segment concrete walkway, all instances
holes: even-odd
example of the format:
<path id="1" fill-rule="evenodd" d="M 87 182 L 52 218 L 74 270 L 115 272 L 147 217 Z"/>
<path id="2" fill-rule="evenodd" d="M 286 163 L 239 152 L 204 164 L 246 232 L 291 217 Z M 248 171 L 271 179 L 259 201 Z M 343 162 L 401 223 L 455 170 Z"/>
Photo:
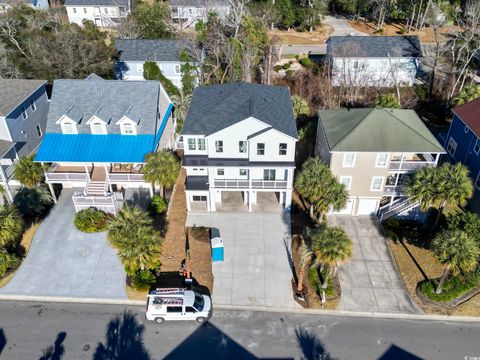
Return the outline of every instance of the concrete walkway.
<path id="1" fill-rule="evenodd" d="M 39 227 L 34 237 L 29 251 L 21 266 L 11 281 L 0 290 L 0 295 L 51 296 L 66 296 L 71 297 L 125 299 L 127 298 L 125 287 L 125 274 L 122 266 L 115 252 L 108 244 L 106 240 L 106 233 L 86 234 L 78 231 L 73 224 L 74 209 L 71 197 L 73 190 L 64 189 L 57 203 L 48 216 Z"/>
<path id="2" fill-rule="evenodd" d="M 369 36 L 368 34 L 358 31 L 350 25 L 349 20 L 341 17 L 337 18 L 333 16 L 325 16 L 324 23 L 329 24 L 335 30 L 329 36 L 344 36 L 348 35 L 359 36 Z"/>
<path id="3" fill-rule="evenodd" d="M 404 286 L 389 252 L 386 240 L 380 232 L 378 219 L 370 217 L 329 216 L 328 221 L 329 226 L 342 226 L 352 239 L 354 246 L 352 259 L 340 267 L 339 272 L 342 294 L 338 310 L 349 311 L 364 311 L 402 313 L 417 313 L 421 312 L 411 299 Z"/>
<path id="4" fill-rule="evenodd" d="M 225 250 L 225 261 L 213 263 L 214 286 L 213 295 L 214 304 L 229 305 L 235 305 L 295 308 L 299 307 L 293 300 L 291 285 L 292 274 L 289 261 L 291 239 L 290 238 L 290 221 L 288 216 L 284 218 L 283 213 L 189 213 L 187 217 L 187 226 L 206 226 L 218 228 L 223 239 Z"/>

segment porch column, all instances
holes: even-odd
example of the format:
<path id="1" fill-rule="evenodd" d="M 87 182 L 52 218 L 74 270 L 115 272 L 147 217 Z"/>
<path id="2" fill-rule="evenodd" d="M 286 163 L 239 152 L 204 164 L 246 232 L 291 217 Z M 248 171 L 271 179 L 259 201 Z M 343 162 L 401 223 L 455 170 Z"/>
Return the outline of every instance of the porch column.
<path id="1" fill-rule="evenodd" d="M 186 200 L 187 211 L 191 211 L 190 197 L 187 192 L 185 192 L 185 196 Z M 207 205 L 208 207 L 210 206 L 208 205 Z"/>
<path id="2" fill-rule="evenodd" d="M 154 195 L 153 187 L 152 184 L 149 184 L 149 188 L 150 196 L 153 197 Z"/>
<path id="3" fill-rule="evenodd" d="M 7 177 L 4 170 L 2 166 L 0 164 L 0 176 L 4 185 L 5 192 L 7 196 L 7 200 L 10 205 L 13 201 L 13 196 L 11 192 L 11 190 L 9 186 Z"/>
<path id="4" fill-rule="evenodd" d="M 84 165 L 87 176 L 87 179 L 90 180 L 90 175 L 88 167 L 88 165 L 86 162 L 85 165 Z"/>
<path id="5" fill-rule="evenodd" d="M 209 203 L 208 211 L 215 212 L 216 210 L 216 190 L 214 189 L 210 189 L 208 198 L 207 200 Z"/>
<path id="6" fill-rule="evenodd" d="M 287 209 L 291 207 L 292 195 L 292 190 L 287 190 L 285 193 L 285 205 L 284 203 L 285 209 Z"/>
<path id="7" fill-rule="evenodd" d="M 247 191 L 243 191 L 243 195 L 244 195 L 243 201 L 244 205 L 248 204 L 248 200 L 249 192 Z"/>
<path id="8" fill-rule="evenodd" d="M 440 158 L 440 154 L 438 153 L 436 154 L 435 155 L 435 168 L 438 164 L 439 158 Z"/>
<path id="9" fill-rule="evenodd" d="M 53 199 L 55 204 L 56 202 L 57 204 L 57 200 L 53 186 L 53 184 L 49 182 L 48 185 L 50 191 Z"/>

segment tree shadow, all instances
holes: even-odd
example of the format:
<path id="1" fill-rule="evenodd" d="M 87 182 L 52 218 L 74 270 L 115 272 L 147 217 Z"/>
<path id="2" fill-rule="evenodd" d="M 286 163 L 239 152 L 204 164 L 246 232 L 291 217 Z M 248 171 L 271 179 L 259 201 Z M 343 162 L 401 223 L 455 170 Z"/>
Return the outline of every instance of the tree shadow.
<path id="1" fill-rule="evenodd" d="M 144 345 L 143 340 L 144 326 L 138 322 L 134 314 L 129 311 L 124 311 L 121 316 L 117 316 L 110 321 L 107 326 L 106 341 L 98 344 L 93 357 L 93 360 L 121 360 L 126 359 L 149 360 L 150 356 Z"/>
<path id="2" fill-rule="evenodd" d="M 62 359 L 63 355 L 65 354 L 65 350 L 63 345 L 63 341 L 64 341 L 67 335 L 67 333 L 65 332 L 61 332 L 57 334 L 57 337 L 54 343 L 45 349 L 43 351 L 43 355 L 38 359 L 41 360 L 58 360 Z"/>
<path id="3" fill-rule="evenodd" d="M 7 342 L 6 336 L 5 336 L 3 328 L 0 328 L 0 355 L 5 347 Z"/>
<path id="4" fill-rule="evenodd" d="M 297 327 L 297 329 L 295 329 L 295 333 L 298 345 L 302 351 L 303 356 L 302 359 L 309 360 L 334 360 L 326 350 L 324 346 L 317 336 L 301 327 Z"/>

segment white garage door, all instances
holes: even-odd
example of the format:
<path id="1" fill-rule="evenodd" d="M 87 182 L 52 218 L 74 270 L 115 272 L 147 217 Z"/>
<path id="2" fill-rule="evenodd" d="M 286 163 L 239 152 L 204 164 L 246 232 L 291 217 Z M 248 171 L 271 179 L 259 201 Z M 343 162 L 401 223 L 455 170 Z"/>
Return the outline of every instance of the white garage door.
<path id="1" fill-rule="evenodd" d="M 359 203 L 357 213 L 357 215 L 376 215 L 378 200 L 376 199 L 359 199 Z"/>
<path id="2" fill-rule="evenodd" d="M 333 211 L 332 214 L 351 215 L 354 207 L 355 199 L 348 199 L 347 202 L 347 204 L 345 208 L 338 211 Z"/>

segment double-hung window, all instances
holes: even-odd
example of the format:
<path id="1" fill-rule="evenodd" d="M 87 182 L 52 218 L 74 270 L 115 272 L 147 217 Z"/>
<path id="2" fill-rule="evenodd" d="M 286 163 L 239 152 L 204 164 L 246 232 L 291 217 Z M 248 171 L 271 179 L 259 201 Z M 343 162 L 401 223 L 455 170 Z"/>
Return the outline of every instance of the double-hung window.
<path id="1" fill-rule="evenodd" d="M 258 143 L 257 146 L 257 155 L 264 155 L 265 153 L 265 144 L 263 143 Z"/>
<path id="2" fill-rule="evenodd" d="M 480 140 L 478 137 L 475 143 L 473 151 L 478 155 L 480 151 Z"/>
<path id="3" fill-rule="evenodd" d="M 23 107 L 22 116 L 22 117 L 25 121 L 28 117 L 27 111 L 25 107 Z"/>
<path id="4" fill-rule="evenodd" d="M 387 165 L 388 157 L 388 153 L 379 153 L 377 154 L 376 163 L 376 167 L 386 167 Z"/>
<path id="5" fill-rule="evenodd" d="M 206 149 L 206 145 L 205 140 L 204 138 L 199 138 L 197 139 L 198 143 L 198 150 L 204 150 Z"/>
<path id="6" fill-rule="evenodd" d="M 346 190 L 350 190 L 351 189 L 351 185 L 352 177 L 350 176 L 340 176 L 339 181 L 342 185 L 344 185 Z"/>
<path id="7" fill-rule="evenodd" d="M 381 191 L 384 179 L 383 177 L 374 176 L 372 179 L 371 187 L 371 191 Z"/>
<path id="8" fill-rule="evenodd" d="M 30 106 L 33 112 L 36 110 L 36 105 L 34 100 L 30 100 Z"/>
<path id="9" fill-rule="evenodd" d="M 264 169 L 264 180 L 271 181 L 275 180 L 276 176 L 276 171 L 273 169 Z"/>
<path id="10" fill-rule="evenodd" d="M 215 140 L 215 144 L 216 152 L 218 153 L 222 153 L 223 151 L 223 141 L 217 140 L 216 142 Z"/>
<path id="11" fill-rule="evenodd" d="M 239 171 L 239 175 L 242 176 L 247 176 L 247 169 L 240 169 Z"/>
<path id="12" fill-rule="evenodd" d="M 42 131 L 41 127 L 38 123 L 35 128 L 38 136 L 39 138 L 42 137 L 43 134 Z"/>
<path id="13" fill-rule="evenodd" d="M 217 169 L 217 176 L 223 176 L 225 175 L 223 167 L 222 169 L 218 168 L 220 169 Z"/>
<path id="14" fill-rule="evenodd" d="M 239 153 L 246 153 L 247 151 L 247 141 L 239 141 Z"/>
<path id="15" fill-rule="evenodd" d="M 191 150 L 196 150 L 196 142 L 195 138 L 189 138 L 188 141 L 188 149 Z"/>
<path id="16" fill-rule="evenodd" d="M 457 142 L 451 137 L 450 138 L 447 145 L 447 150 L 449 154 L 453 157 L 455 156 L 455 154 L 457 146 Z"/>
<path id="17" fill-rule="evenodd" d="M 354 167 L 355 165 L 356 153 L 352 152 L 348 152 L 343 154 L 343 167 Z"/>
<path id="18" fill-rule="evenodd" d="M 279 155 L 287 155 L 287 144 L 285 143 L 280 143 L 279 146 Z"/>

